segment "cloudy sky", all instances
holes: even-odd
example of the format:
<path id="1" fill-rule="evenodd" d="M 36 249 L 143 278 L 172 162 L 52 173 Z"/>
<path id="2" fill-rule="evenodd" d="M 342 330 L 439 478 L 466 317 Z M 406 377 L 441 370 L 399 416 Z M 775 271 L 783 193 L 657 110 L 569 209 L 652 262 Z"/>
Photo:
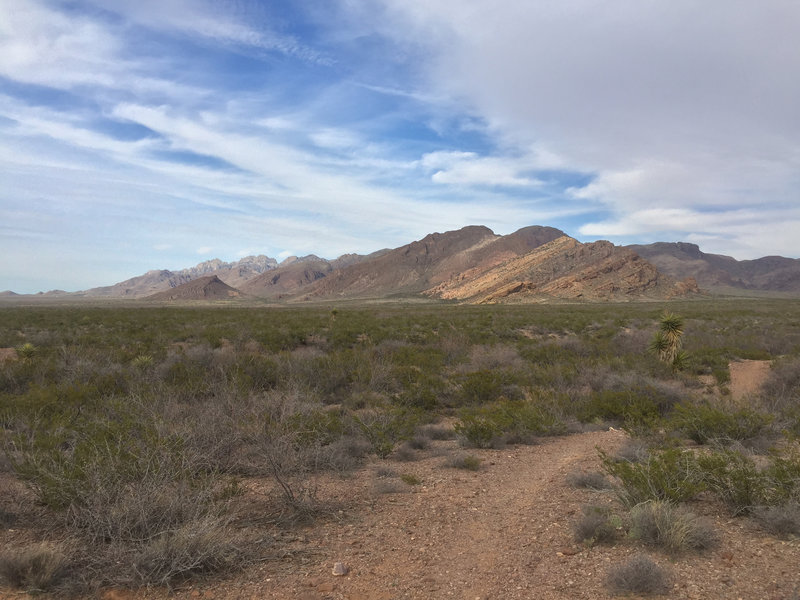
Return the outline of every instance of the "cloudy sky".
<path id="1" fill-rule="evenodd" d="M 180 269 L 214 257 L 231 261 L 253 253 L 276 257 L 313 253 L 327 258 L 401 245 L 430 233 L 483 223 L 502 235 L 532 224 L 556 226 L 582 241 L 608 239 L 616 243 L 692 240 L 704 250 L 743 259 L 775 254 L 800 257 L 800 4 L 795 0 L 496 0 L 76 0 L 0 0 L 0 289 L 28 292 L 58 288 L 70 291 L 114 283 L 154 268 Z"/>

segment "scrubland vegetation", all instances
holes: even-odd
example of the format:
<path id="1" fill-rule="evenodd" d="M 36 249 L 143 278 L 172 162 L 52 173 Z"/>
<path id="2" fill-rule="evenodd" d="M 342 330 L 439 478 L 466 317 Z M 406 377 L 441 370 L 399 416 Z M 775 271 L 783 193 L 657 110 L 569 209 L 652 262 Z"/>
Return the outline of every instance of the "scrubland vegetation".
<path id="1" fill-rule="evenodd" d="M 574 529 L 578 543 L 633 543 L 670 552 L 701 552 L 717 543 L 714 531 L 684 504 L 701 496 L 724 503 L 732 516 L 754 519 L 779 536 L 800 532 L 800 304 L 788 301 L 702 301 L 671 304 L 669 309 L 682 317 L 680 361 L 655 342 L 662 305 L 548 305 L 463 307 L 454 305 L 303 307 L 8 307 L 0 310 L 0 346 L 17 348 L 17 358 L 0 364 L 0 433 L 4 450 L 0 476 L 23 483 L 36 502 L 31 506 L 16 492 L 1 499 L 0 523 L 25 532 L 0 552 L 0 577 L 5 585 L 21 589 L 80 594 L 104 586 L 174 585 L 189 578 L 219 575 L 280 553 L 268 532 L 325 516 L 330 507 L 314 486 L 318 473 L 348 474 L 370 456 L 399 464 L 426 450 L 431 440 L 455 435 L 467 448 L 494 448 L 611 425 L 628 430 L 634 442 L 617 456 L 601 456 L 604 473 L 575 475 L 572 484 L 598 490 L 611 488 L 620 501 L 613 508 L 588 506 Z M 762 395 L 736 403 L 727 392 L 729 360 L 770 359 L 774 365 Z M 652 561 L 641 557 L 609 574 L 609 585 L 620 592 L 663 591 L 666 578 Z M 468 453 L 451 456 L 448 466 L 480 472 L 482 460 Z M 253 477 L 269 479 L 271 492 L 255 500 L 246 485 Z M 411 475 L 388 476 L 383 486 L 415 485 Z"/>

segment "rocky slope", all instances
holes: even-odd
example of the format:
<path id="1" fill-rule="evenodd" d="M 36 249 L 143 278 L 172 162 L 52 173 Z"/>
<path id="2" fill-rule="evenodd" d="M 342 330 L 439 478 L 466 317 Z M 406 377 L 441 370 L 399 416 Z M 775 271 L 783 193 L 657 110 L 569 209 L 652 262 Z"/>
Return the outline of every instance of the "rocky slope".
<path id="1" fill-rule="evenodd" d="M 617 247 L 606 241 L 583 244 L 568 236 L 564 235 L 527 253 L 487 268 L 474 267 L 426 291 L 428 295 L 444 299 L 483 303 L 504 303 L 541 301 L 553 298 L 598 301 L 644 299 L 664 299 L 698 292 L 696 284 L 690 281 L 680 285 L 662 274 L 651 264 L 630 250 Z"/>
<path id="2" fill-rule="evenodd" d="M 800 260 L 776 256 L 770 256 L 757 259 L 740 261 L 728 256 L 704 253 L 695 244 L 679 242 L 671 243 L 661 242 L 647 245 L 632 245 L 627 247 L 654 264 L 662 272 L 676 279 L 695 278 L 700 287 L 714 291 L 731 292 L 738 290 L 752 290 L 796 293 L 800 291 Z"/>
<path id="3" fill-rule="evenodd" d="M 190 281 L 171 289 L 148 296 L 146 299 L 156 301 L 225 300 L 242 296 L 239 291 L 220 280 L 218 276 L 214 275 L 208 275 Z"/>

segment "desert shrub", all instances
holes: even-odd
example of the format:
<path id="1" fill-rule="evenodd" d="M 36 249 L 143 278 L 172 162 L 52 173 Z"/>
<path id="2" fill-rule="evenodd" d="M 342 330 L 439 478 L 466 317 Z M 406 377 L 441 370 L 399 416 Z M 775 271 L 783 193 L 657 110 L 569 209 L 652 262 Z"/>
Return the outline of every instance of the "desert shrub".
<path id="1" fill-rule="evenodd" d="M 800 535 L 800 502 L 796 501 L 791 501 L 784 504 L 772 506 L 758 506 L 752 509 L 752 515 L 761 526 L 767 531 L 777 536 L 786 537 L 790 535 Z"/>
<path id="2" fill-rule="evenodd" d="M 502 397 L 519 397 L 520 393 L 510 386 L 514 382 L 508 372 L 497 370 L 483 370 L 469 373 L 461 384 L 461 396 L 466 404 L 483 404 L 496 401 Z"/>
<path id="3" fill-rule="evenodd" d="M 649 457 L 650 451 L 647 443 L 639 439 L 633 438 L 627 440 L 617 451 L 615 457 L 618 460 L 622 460 L 630 462 L 640 462 L 645 461 Z"/>
<path id="4" fill-rule="evenodd" d="M 514 442 L 529 442 L 532 436 L 559 433 L 564 432 L 564 426 L 554 415 L 533 402 L 521 401 L 500 400 L 486 405 L 475 407 L 466 407 L 460 410 L 459 419 L 454 426 L 455 432 L 467 445 L 480 448 L 487 448 L 499 444 L 505 436 L 505 441 Z"/>
<path id="5" fill-rule="evenodd" d="M 723 450 L 700 455 L 697 460 L 698 465 L 702 472 L 702 476 L 709 490 L 719 497 L 736 514 L 747 513 L 755 506 L 761 504 L 767 493 L 767 481 L 753 460 L 740 452 L 729 450 Z"/>
<path id="6" fill-rule="evenodd" d="M 612 486 L 603 473 L 597 472 L 588 472 L 581 471 L 577 472 L 573 472 L 567 475 L 567 483 L 573 487 L 595 490 L 603 490 L 608 489 Z"/>
<path id="7" fill-rule="evenodd" d="M 622 521 L 618 516 L 613 514 L 609 508 L 593 505 L 583 506 L 581 518 L 575 524 L 573 530 L 575 541 L 588 545 L 613 543 L 618 538 L 618 531 L 622 525 Z"/>
<path id="8" fill-rule="evenodd" d="M 395 460 L 403 462 L 409 462 L 417 460 L 419 458 L 415 449 L 410 446 L 408 442 L 405 442 L 395 449 L 391 456 Z"/>
<path id="9" fill-rule="evenodd" d="M 10 587 L 31 593 L 52 591 L 63 579 L 67 572 L 68 563 L 63 551 L 57 547 L 44 543 L 40 543 L 21 548 L 6 548 L 0 552 L 0 580 L 4 581 Z"/>
<path id="10" fill-rule="evenodd" d="M 682 392 L 673 385 L 634 372 L 622 374 L 596 369 L 591 369 L 582 375 L 581 383 L 594 391 L 582 402 L 577 405 L 576 417 L 583 422 L 598 420 L 608 420 L 621 424 L 634 433 L 648 431 L 659 425 L 661 418 L 669 414 L 675 404 L 681 400 Z"/>
<path id="11" fill-rule="evenodd" d="M 714 546 L 719 541 L 711 523 L 700 518 L 684 507 L 661 501 L 651 501 L 636 506 L 631 510 L 630 517 L 631 522 L 630 535 L 648 545 L 664 549 L 670 552 L 678 552 L 690 550 L 705 550 Z"/>
<path id="12" fill-rule="evenodd" d="M 135 575 L 135 582 L 141 585 L 163 585 L 170 586 L 191 576 L 217 574 L 241 567 L 247 555 L 233 543 L 230 529 L 224 522 L 214 518 L 206 518 L 181 525 L 177 528 L 164 531 L 146 542 L 133 558 L 132 565 Z"/>
<path id="13" fill-rule="evenodd" d="M 374 410 L 363 411 L 358 415 L 354 415 L 353 419 L 362 433 L 371 445 L 373 452 L 381 458 L 385 458 L 389 456 L 398 442 L 412 437 L 420 419 L 419 413 L 407 410 L 397 409 L 372 409 Z"/>
<path id="14" fill-rule="evenodd" d="M 499 344 L 488 346 L 479 344 L 475 345 L 470 348 L 470 355 L 469 368 L 473 371 L 489 371 L 504 370 L 511 371 L 523 369 L 525 364 L 515 347 L 504 344 Z"/>
<path id="15" fill-rule="evenodd" d="M 607 582 L 613 594 L 659 594 L 668 592 L 670 588 L 670 576 L 666 571 L 646 555 L 637 554 L 624 563 L 611 568 L 608 574 Z"/>
<path id="16" fill-rule="evenodd" d="M 767 481 L 768 491 L 766 498 L 767 504 L 779 504 L 789 501 L 800 501 L 800 455 L 795 448 L 794 452 L 782 456 L 778 455 L 773 456 L 763 473 Z"/>
<path id="17" fill-rule="evenodd" d="M 765 467 L 759 467 L 751 457 L 741 452 L 728 449 L 700 455 L 697 460 L 703 478 L 709 489 L 731 508 L 734 514 L 748 513 L 756 506 L 776 506 L 800 499 L 800 456 L 795 455 L 783 456 L 773 456 Z"/>
<path id="18" fill-rule="evenodd" d="M 431 440 L 450 440 L 456 438 L 456 433 L 452 428 L 439 425 L 428 424 L 426 425 L 422 425 L 418 430 L 418 435 Z"/>
<path id="19" fill-rule="evenodd" d="M 767 431 L 772 421 L 772 416 L 749 408 L 742 408 L 730 411 L 707 404 L 682 403 L 675 406 L 670 422 L 672 427 L 698 443 L 705 444 L 712 442 L 727 443 L 759 437 Z"/>
<path id="20" fill-rule="evenodd" d="M 471 454 L 458 454 L 453 456 L 446 461 L 446 466 L 453 468 L 461 469 L 471 471 L 479 471 L 482 460 L 481 459 Z"/>
<path id="21" fill-rule="evenodd" d="M 697 460 L 692 453 L 675 448 L 652 453 L 645 461 L 634 463 L 627 461 L 618 461 L 599 450 L 604 471 L 619 480 L 620 484 L 617 488 L 617 494 L 624 505 L 631 507 L 650 500 L 662 500 L 672 502 L 680 502 L 692 499 L 706 487 L 697 464 Z"/>
<path id="22" fill-rule="evenodd" d="M 582 408 L 579 417 L 584 423 L 597 419 L 610 420 L 633 427 L 655 422 L 660 416 L 658 406 L 651 398 L 637 394 L 633 391 L 621 391 L 605 390 L 592 395 Z"/>
<path id="23" fill-rule="evenodd" d="M 796 405 L 800 397 L 800 357 L 791 357 L 775 361 L 772 365 L 769 375 L 762 388 L 762 401 L 769 410 L 776 412 L 781 412 Z"/>
<path id="24" fill-rule="evenodd" d="M 422 480 L 415 475 L 409 473 L 405 473 L 400 475 L 400 479 L 406 484 L 411 486 L 415 486 L 421 484 Z"/>

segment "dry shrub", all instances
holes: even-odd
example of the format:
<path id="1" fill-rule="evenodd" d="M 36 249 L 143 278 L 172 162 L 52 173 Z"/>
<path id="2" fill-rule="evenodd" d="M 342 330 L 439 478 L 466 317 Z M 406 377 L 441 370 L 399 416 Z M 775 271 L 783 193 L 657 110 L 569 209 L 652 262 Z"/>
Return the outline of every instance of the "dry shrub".
<path id="1" fill-rule="evenodd" d="M 595 490 L 603 490 L 611 488 L 611 484 L 606 478 L 604 474 L 599 472 L 573 472 L 567 475 L 567 483 L 573 487 Z"/>
<path id="2" fill-rule="evenodd" d="M 464 469 L 462 470 L 476 471 L 480 470 L 481 459 L 471 454 L 458 454 L 453 456 L 446 461 L 446 466 L 453 468 Z"/>
<path id="3" fill-rule="evenodd" d="M 697 516 L 686 508 L 661 501 L 654 501 L 635 506 L 631 512 L 631 535 L 648 545 L 661 548 L 671 552 L 679 552 L 689 550 L 705 550 L 717 545 L 718 537 L 710 522 Z"/>
<path id="4" fill-rule="evenodd" d="M 476 345 L 471 348 L 470 353 L 469 371 L 477 371 L 507 370 L 511 371 L 525 369 L 525 362 L 520 356 L 515 347 L 501 344 L 488 346 L 486 345 Z"/>
<path id="5" fill-rule="evenodd" d="M 428 439 L 441 441 L 446 440 L 451 440 L 456 438 L 456 433 L 452 428 L 444 426 L 428 424 L 421 426 L 418 430 L 418 437 L 420 436 Z"/>
<path id="6" fill-rule="evenodd" d="M 137 583 L 145 585 L 169 585 L 192 576 L 218 574 L 240 566 L 246 558 L 243 551 L 233 543 L 231 530 L 223 520 L 211 517 L 191 522 L 173 530 L 166 531 L 146 543 L 133 559 L 133 566 Z"/>
<path id="7" fill-rule="evenodd" d="M 619 460 L 635 463 L 640 463 L 648 460 L 650 452 L 647 443 L 638 439 L 628 439 L 617 451 L 615 457 Z"/>
<path id="8" fill-rule="evenodd" d="M 45 543 L 41 543 L 25 547 L 21 549 L 13 548 L 5 548 L 0 555 L 0 579 L 13 588 L 23 590 L 30 593 L 51 591 L 62 581 L 67 571 L 67 561 L 63 552 L 57 547 Z"/>
<path id="9" fill-rule="evenodd" d="M 574 524 L 574 537 L 575 541 L 590 545 L 597 544 L 611 544 L 616 540 L 618 529 L 621 525 L 621 520 L 616 516 L 606 507 L 591 505 L 583 506 L 583 516 Z"/>
<path id="10" fill-rule="evenodd" d="M 791 535 L 800 535 L 800 503 L 796 502 L 790 502 L 785 504 L 774 506 L 760 506 L 755 508 L 752 513 L 754 517 L 764 529 L 773 534 L 782 537 L 787 537 Z"/>
<path id="11" fill-rule="evenodd" d="M 670 589 L 670 578 L 667 572 L 650 558 L 642 554 L 637 554 L 626 562 L 611 569 L 608 575 L 608 584 L 613 594 L 641 594 L 645 595 L 667 593 Z"/>

